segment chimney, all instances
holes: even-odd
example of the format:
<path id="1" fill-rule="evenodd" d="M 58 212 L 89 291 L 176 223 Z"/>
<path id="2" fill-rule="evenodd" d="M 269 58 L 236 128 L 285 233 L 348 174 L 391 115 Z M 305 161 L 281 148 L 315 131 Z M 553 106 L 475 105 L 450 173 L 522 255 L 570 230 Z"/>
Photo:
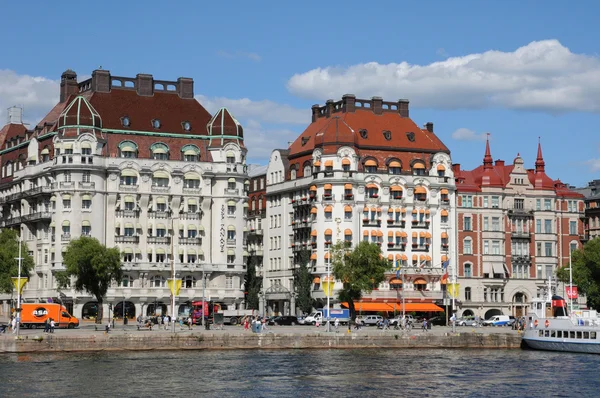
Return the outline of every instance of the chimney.
<path id="1" fill-rule="evenodd" d="M 8 108 L 8 124 L 23 124 L 23 108 L 15 106 L 11 106 L 13 107 Z"/>
<path id="2" fill-rule="evenodd" d="M 372 110 L 374 114 L 381 115 L 383 112 L 383 99 L 380 97 L 375 96 L 371 98 L 372 106 Z"/>
<path id="3" fill-rule="evenodd" d="M 96 92 L 101 92 L 106 93 L 110 92 L 111 88 L 111 78 L 110 71 L 106 70 L 100 70 L 94 70 L 92 73 L 92 90 Z"/>
<path id="4" fill-rule="evenodd" d="M 431 133 L 434 133 L 434 129 L 433 126 L 434 126 L 433 122 L 427 122 L 425 125 L 426 130 Z"/>
<path id="5" fill-rule="evenodd" d="M 78 93 L 79 90 L 77 80 L 77 74 L 72 70 L 69 69 L 62 73 L 61 77 L 60 90 L 60 102 L 63 103 L 68 99 L 70 95 L 74 95 Z"/>
<path id="6" fill-rule="evenodd" d="M 149 74 L 136 74 L 136 81 L 137 79 L 136 86 L 138 95 L 143 96 L 153 96 L 154 92 L 153 76 Z"/>
<path id="7" fill-rule="evenodd" d="M 399 99 L 398 102 L 398 111 L 401 117 L 405 117 L 408 118 L 409 116 L 409 100 L 405 99 Z"/>
<path id="8" fill-rule="evenodd" d="M 502 168 L 505 164 L 505 161 L 503 160 L 497 159 L 495 162 L 495 166 L 502 166 Z"/>
<path id="9" fill-rule="evenodd" d="M 344 105 L 344 111 L 347 112 L 355 112 L 356 106 L 355 107 L 356 96 L 353 94 L 346 94 L 342 96 L 342 100 Z"/>
<path id="10" fill-rule="evenodd" d="M 332 99 L 330 99 L 326 101 L 326 116 L 329 117 L 333 114 L 334 108 L 334 100 Z"/>
<path id="11" fill-rule="evenodd" d="M 455 175 L 460 172 L 460 167 L 462 166 L 458 163 L 454 163 L 456 164 L 452 164 L 452 170 Z"/>
<path id="12" fill-rule="evenodd" d="M 311 107 L 312 113 L 312 122 L 316 122 L 320 116 L 320 106 L 317 104 L 316 104 Z"/>
<path id="13" fill-rule="evenodd" d="M 179 77 L 177 81 L 177 91 L 180 98 L 189 99 L 194 98 L 194 83 L 192 78 Z"/>

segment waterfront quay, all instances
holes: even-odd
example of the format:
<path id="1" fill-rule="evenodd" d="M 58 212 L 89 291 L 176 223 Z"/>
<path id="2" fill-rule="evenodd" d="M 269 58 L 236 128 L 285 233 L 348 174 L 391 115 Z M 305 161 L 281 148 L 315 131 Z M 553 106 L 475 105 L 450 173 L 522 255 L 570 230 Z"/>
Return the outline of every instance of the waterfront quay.
<path id="1" fill-rule="evenodd" d="M 221 330 L 206 330 L 197 326 L 191 329 L 176 327 L 176 331 L 153 328 L 138 330 L 135 325 L 118 325 L 107 334 L 99 324 L 97 331 L 94 325 L 84 325 L 81 329 L 57 330 L 53 334 L 43 333 L 42 329 L 22 329 L 18 340 L 15 334 L 8 332 L 0 336 L 0 350 L 5 353 L 124 351 L 175 350 L 219 350 L 242 349 L 353 349 L 380 348 L 417 349 L 433 348 L 448 349 L 458 348 L 515 349 L 520 347 L 521 337 L 518 332 L 505 328 L 477 328 L 465 327 L 459 328 L 453 333 L 450 327 L 434 327 L 427 331 L 416 329 L 406 331 L 390 329 L 385 331 L 374 328 L 365 328 L 348 332 L 347 326 L 328 332 L 324 327 L 298 326 L 294 327 L 272 326 L 260 333 L 255 333 L 238 326 L 226 326 Z"/>

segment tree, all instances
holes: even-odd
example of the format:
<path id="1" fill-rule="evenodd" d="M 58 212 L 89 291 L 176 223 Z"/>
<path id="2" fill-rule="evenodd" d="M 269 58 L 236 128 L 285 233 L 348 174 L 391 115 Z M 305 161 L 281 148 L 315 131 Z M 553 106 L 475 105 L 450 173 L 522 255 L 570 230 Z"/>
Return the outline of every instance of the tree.
<path id="1" fill-rule="evenodd" d="M 121 280 L 123 273 L 121 266 L 121 255 L 118 248 L 107 248 L 94 238 L 88 237 L 81 237 L 71 241 L 63 258 L 63 262 L 66 269 L 64 272 L 57 273 L 56 278 L 60 289 L 69 286 L 70 277 L 75 277 L 75 281 L 74 286 L 76 291 L 86 291 L 94 296 L 98 303 L 99 310 L 96 322 L 101 323 L 103 315 L 102 306 L 103 301 L 111 282 Z"/>
<path id="2" fill-rule="evenodd" d="M 577 286 L 579 294 L 585 294 L 587 298 L 587 305 L 591 308 L 600 308 L 600 238 L 596 238 L 589 241 L 580 249 L 573 251 L 571 260 L 573 269 L 572 271 L 573 279 L 573 284 Z M 557 275 L 558 279 L 565 283 L 569 283 L 569 271 L 567 266 L 557 269 Z"/>
<path id="3" fill-rule="evenodd" d="M 299 266 L 294 270 L 294 293 L 296 297 L 296 306 L 304 313 L 311 313 L 313 306 L 313 299 L 311 294 L 312 282 L 312 276 L 309 269 L 310 254 L 310 250 L 301 250 L 298 255 L 298 262 Z"/>
<path id="4" fill-rule="evenodd" d="M 345 242 L 339 242 L 334 245 L 331 250 L 331 258 L 334 278 L 343 282 L 343 287 L 338 293 L 339 301 L 348 302 L 350 313 L 350 318 L 355 319 L 356 314 L 354 306 L 354 302 L 362 298 L 363 293 L 371 293 L 374 287 L 380 284 L 385 278 L 385 273 L 391 269 L 389 262 L 382 258 L 380 247 L 376 244 L 365 241 L 361 241 L 353 250 L 349 250 Z"/>
<path id="5" fill-rule="evenodd" d="M 14 289 L 14 285 L 11 278 L 18 276 L 19 242 L 18 232 L 11 229 L 3 229 L 0 233 L 0 292 L 5 293 L 11 293 Z M 21 252 L 22 261 L 21 268 L 21 276 L 28 279 L 30 273 L 34 267 L 34 259 L 28 253 L 28 249 L 26 244 L 21 242 L 22 249 Z"/>
<path id="6" fill-rule="evenodd" d="M 248 256 L 247 263 L 247 271 L 244 280 L 244 286 L 246 294 L 246 308 L 248 309 L 259 310 L 259 295 L 262 285 L 262 278 L 258 277 L 256 273 L 256 262 L 257 264 L 256 256 L 252 255 Z"/>

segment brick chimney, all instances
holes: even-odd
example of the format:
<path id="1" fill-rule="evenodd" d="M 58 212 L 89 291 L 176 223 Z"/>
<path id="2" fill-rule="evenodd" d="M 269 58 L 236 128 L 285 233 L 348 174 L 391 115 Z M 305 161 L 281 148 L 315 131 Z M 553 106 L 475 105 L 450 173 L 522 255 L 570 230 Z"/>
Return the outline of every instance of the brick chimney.
<path id="1" fill-rule="evenodd" d="M 60 90 L 60 102 L 63 103 L 68 99 L 70 95 L 74 95 L 78 93 L 79 90 L 77 80 L 77 73 L 69 69 L 62 73 L 61 77 Z"/>
<path id="2" fill-rule="evenodd" d="M 334 100 L 332 99 L 330 99 L 326 101 L 326 116 L 329 117 L 333 114 L 334 108 Z"/>
<path id="3" fill-rule="evenodd" d="M 383 112 L 383 99 L 380 97 L 375 96 L 371 98 L 372 106 L 372 110 L 374 114 L 381 115 Z"/>
<path id="4" fill-rule="evenodd" d="M 353 94 L 346 94 L 342 96 L 343 106 L 344 112 L 355 112 L 356 106 L 355 107 L 356 96 Z"/>
<path id="5" fill-rule="evenodd" d="M 92 90 L 96 92 L 101 92 L 106 93 L 110 92 L 111 88 L 111 78 L 110 71 L 106 70 L 94 70 L 92 73 Z"/>
<path id="6" fill-rule="evenodd" d="M 495 166 L 503 166 L 505 165 L 505 161 L 503 160 L 497 159 L 495 162 Z"/>
<path id="7" fill-rule="evenodd" d="M 177 81 L 177 91 L 180 98 L 191 99 L 194 97 L 194 83 L 192 78 L 179 77 Z"/>
<path id="8" fill-rule="evenodd" d="M 456 174 L 460 172 L 461 164 L 457 163 L 453 164 L 452 165 L 452 170 L 454 174 Z"/>
<path id="9" fill-rule="evenodd" d="M 409 116 L 409 100 L 405 99 L 399 99 L 398 102 L 398 111 L 401 117 L 405 117 L 408 118 Z"/>
<path id="10" fill-rule="evenodd" d="M 317 121 L 320 115 L 320 106 L 317 104 L 316 104 L 311 107 L 312 115 L 312 122 L 313 122 Z"/>
<path id="11" fill-rule="evenodd" d="M 141 96 L 153 96 L 154 92 L 153 76 L 149 74 L 137 74 L 136 77 L 137 82 L 136 83 L 137 90 L 137 94 Z"/>
<path id="12" fill-rule="evenodd" d="M 434 131 L 434 126 L 433 122 L 427 122 L 425 125 L 426 130 L 431 133 L 435 132 Z"/>

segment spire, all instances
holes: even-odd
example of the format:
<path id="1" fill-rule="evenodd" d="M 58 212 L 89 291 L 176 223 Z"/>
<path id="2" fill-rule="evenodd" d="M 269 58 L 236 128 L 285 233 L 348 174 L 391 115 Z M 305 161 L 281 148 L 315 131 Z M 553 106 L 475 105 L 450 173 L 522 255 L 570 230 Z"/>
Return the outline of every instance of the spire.
<path id="1" fill-rule="evenodd" d="M 535 169 L 536 173 L 541 172 L 545 172 L 545 163 L 543 159 L 541 146 L 540 137 L 538 137 L 538 145 L 537 158 L 535 164 Z"/>
<path id="2" fill-rule="evenodd" d="M 486 142 L 486 149 L 483 161 L 484 169 L 492 169 L 493 167 L 493 159 L 491 155 L 489 143 L 489 133 L 487 133 Z"/>

